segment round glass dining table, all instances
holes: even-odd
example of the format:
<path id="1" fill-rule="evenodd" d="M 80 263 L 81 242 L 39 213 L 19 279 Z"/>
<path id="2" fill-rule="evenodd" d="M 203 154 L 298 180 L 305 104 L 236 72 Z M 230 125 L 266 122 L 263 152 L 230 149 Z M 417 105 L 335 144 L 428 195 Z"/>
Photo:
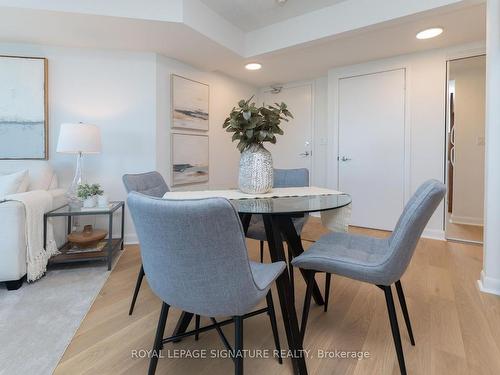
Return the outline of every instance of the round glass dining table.
<path id="1" fill-rule="evenodd" d="M 260 214 L 265 215 L 269 214 L 276 215 L 303 215 L 307 213 L 318 212 L 337 209 L 344 207 L 351 203 L 351 197 L 347 194 L 333 194 L 331 195 L 297 196 L 283 197 L 262 198 L 248 199 L 239 199 L 231 200 L 231 202 L 239 214 Z"/>
<path id="2" fill-rule="evenodd" d="M 304 252 L 300 237 L 293 224 L 293 218 L 302 217 L 309 213 L 340 209 L 351 203 L 351 197 L 347 194 L 330 194 L 326 195 L 297 196 L 262 198 L 234 199 L 230 201 L 239 215 L 246 235 L 252 215 L 261 215 L 263 220 L 269 249 L 272 262 L 286 261 L 283 240 L 287 243 L 289 249 L 295 258 Z M 294 272 L 283 272 L 276 281 L 276 285 L 279 297 L 284 326 L 289 349 L 287 356 L 292 360 L 293 373 L 299 375 L 307 375 L 307 369 L 303 347 L 302 338 L 299 327 L 291 285 L 291 278 Z M 193 316 L 191 313 L 183 312 L 175 330 L 173 334 L 180 334 L 186 330 Z M 317 304 L 322 305 L 324 301 L 318 286 L 314 280 L 313 297 Z M 303 278 L 306 275 L 301 270 Z"/>

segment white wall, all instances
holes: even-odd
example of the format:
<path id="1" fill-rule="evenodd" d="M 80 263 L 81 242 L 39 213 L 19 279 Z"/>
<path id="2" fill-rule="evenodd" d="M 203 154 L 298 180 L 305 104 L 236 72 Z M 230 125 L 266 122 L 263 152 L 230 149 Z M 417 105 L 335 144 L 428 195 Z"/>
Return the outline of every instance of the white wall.
<path id="1" fill-rule="evenodd" d="M 484 53 L 484 43 L 476 43 L 467 45 L 406 55 L 349 66 L 333 68 L 328 72 L 328 77 L 320 77 L 312 81 L 314 87 L 313 162 L 312 185 L 337 188 L 337 143 L 334 125 L 337 81 L 339 77 L 370 73 L 405 67 L 407 72 L 406 115 L 406 153 L 405 158 L 406 172 L 405 200 L 409 199 L 418 186 L 426 180 L 433 178 L 444 182 L 445 140 L 446 71 L 446 64 L 448 60 Z M 424 235 L 430 237 L 444 239 L 444 204 L 443 202 L 429 222 Z M 290 86 L 296 82 L 285 83 Z"/>
<path id="2" fill-rule="evenodd" d="M 449 69 L 449 79 L 455 81 L 455 104 L 454 108 L 455 118 L 455 154 L 453 188 L 453 210 L 451 216 L 451 220 L 456 223 L 479 225 L 483 223 L 484 209 L 484 160 L 485 150 L 484 146 L 485 124 L 485 86 L 486 64 L 485 56 L 468 59 L 462 59 L 450 62 Z"/>
<path id="3" fill-rule="evenodd" d="M 61 122 L 83 122 L 97 124 L 101 128 L 102 144 L 102 154 L 85 156 L 85 172 L 88 182 L 99 182 L 111 199 L 124 200 L 126 196 L 121 180 L 122 174 L 143 172 L 158 169 L 170 181 L 169 165 L 170 161 L 170 73 L 175 73 L 210 84 L 210 188 L 236 187 L 239 155 L 229 135 L 222 130 L 222 124 L 226 116 L 239 99 L 251 96 L 255 88 L 221 75 L 201 72 L 185 64 L 156 54 L 102 50 L 63 48 L 36 45 L 0 43 L 0 55 L 36 56 L 48 58 L 49 100 L 49 160 L 57 172 L 62 187 L 67 187 L 72 179 L 76 160 L 74 155 L 57 154 L 55 151 Z M 127 211 L 125 227 L 126 241 L 131 242 L 137 240 L 130 216 Z M 115 228 L 119 231 L 119 222 Z"/>
<path id="4" fill-rule="evenodd" d="M 170 74 L 176 74 L 205 83 L 210 86 L 209 108 L 209 184 L 203 184 L 184 186 L 177 189 L 197 189 L 206 188 L 217 189 L 237 187 L 237 180 L 240 154 L 236 148 L 236 143 L 231 143 L 231 134 L 226 132 L 221 126 L 233 107 L 237 105 L 239 100 L 251 97 L 256 92 L 256 88 L 227 77 L 221 74 L 202 72 L 190 66 L 164 56 L 157 55 L 157 129 L 156 146 L 158 151 L 156 157 L 157 168 L 171 186 L 170 156 L 170 148 L 171 120 L 170 113 L 171 99 Z M 183 133 L 190 133 L 190 130 L 176 130 L 174 131 Z M 195 132 L 195 134 L 207 134 L 204 132 Z"/>
<path id="5" fill-rule="evenodd" d="M 101 127 L 104 151 L 99 155 L 87 157 L 85 167 L 89 182 L 100 182 L 112 199 L 125 199 L 125 194 L 121 181 L 122 174 L 157 169 L 170 181 L 170 74 L 174 73 L 207 83 L 210 87 L 210 188 L 236 187 L 239 154 L 221 126 L 226 116 L 239 99 L 250 97 L 257 89 L 219 74 L 203 72 L 172 59 L 154 54 L 50 47 L 46 46 L 0 43 L 0 54 L 9 55 L 42 56 L 49 58 L 49 115 L 50 159 L 60 177 L 62 186 L 67 186 L 71 180 L 74 166 L 74 156 L 55 154 L 59 127 L 62 122 L 81 121 L 95 123 Z M 331 70 L 328 77 L 314 79 L 315 105 L 313 168 L 313 185 L 336 187 L 336 152 L 334 135 L 331 131 L 332 112 L 334 76 L 353 72 L 378 71 L 393 67 L 406 67 L 408 74 L 408 123 L 410 138 L 408 150 L 408 195 L 414 191 L 420 183 L 429 178 L 444 179 L 444 133 L 446 60 L 468 54 L 480 52 L 482 46 L 472 45 L 403 56 Z M 427 235 L 442 236 L 444 210 L 440 208 L 431 220 Z M 135 237 L 129 216 L 126 225 L 127 238 L 132 241 Z M 323 144 L 326 136 L 329 144 Z"/>
<path id="6" fill-rule="evenodd" d="M 100 183 L 111 199 L 120 200 L 125 199 L 125 192 L 121 180 L 122 174 L 135 170 L 153 170 L 155 166 L 155 126 L 156 122 L 155 73 L 155 55 L 147 53 L 134 53 L 115 51 L 61 48 L 38 45 L 10 44 L 0 44 L 0 54 L 44 57 L 48 58 L 49 152 L 49 160 L 57 172 L 61 187 L 67 187 L 72 179 L 76 160 L 74 155 L 60 154 L 55 152 L 61 122 L 88 122 L 98 125 L 101 131 L 102 143 L 102 154 L 85 156 L 84 169 L 87 181 Z M 129 215 L 127 215 L 125 228 L 128 235 L 132 227 Z"/>
<path id="7" fill-rule="evenodd" d="M 406 68 L 407 76 L 406 99 L 407 103 L 406 138 L 405 152 L 406 175 L 405 198 L 408 199 L 421 183 L 430 178 L 444 181 L 445 135 L 445 110 L 446 60 L 468 54 L 472 55 L 483 49 L 481 45 L 470 45 L 407 55 L 350 66 L 333 69 L 329 71 L 328 93 L 328 128 L 329 134 L 327 163 L 325 173 L 328 179 L 327 184 L 333 188 L 337 188 L 337 151 L 336 134 L 333 125 L 336 114 L 337 86 L 339 77 L 370 73 L 400 68 Z M 444 238 L 444 202 L 436 211 L 429 223 L 424 234 L 429 237 Z M 359 109 L 362 110 L 362 102 Z"/>
<path id="8" fill-rule="evenodd" d="M 286 83 L 283 87 L 292 87 L 304 85 L 310 85 L 312 89 L 312 129 L 311 134 L 313 139 L 304 139 L 304 141 L 312 141 L 312 155 L 310 175 L 310 182 L 312 186 L 326 187 L 327 179 L 325 174 L 326 168 L 328 134 L 327 130 L 328 114 L 327 108 L 328 104 L 328 79 L 326 76 L 307 81 L 299 81 Z M 271 87 L 260 88 L 255 100 L 257 104 L 264 102 L 264 92 L 271 89 Z M 308 110 L 305 106 L 310 106 L 310 100 L 302 100 L 304 112 Z M 282 139 L 277 142 L 286 142 L 287 133 L 285 129 L 285 134 Z M 302 111 L 294 107 L 291 108 L 292 113 Z"/>
<path id="9" fill-rule="evenodd" d="M 313 161 L 313 172 L 311 181 L 314 186 L 327 187 L 327 174 L 326 176 L 328 153 L 328 77 L 324 76 L 314 80 L 314 113 L 313 136 L 313 153 L 312 157 Z"/>
<path id="10" fill-rule="evenodd" d="M 487 35 L 486 100 L 486 116 L 485 181 L 485 228 L 484 247 L 483 268 L 478 285 L 481 291 L 500 295 L 500 197 L 499 193 L 500 189 L 500 149 L 497 144 L 500 137 L 500 107 L 498 103 L 500 96 L 500 0 L 487 0 Z"/>

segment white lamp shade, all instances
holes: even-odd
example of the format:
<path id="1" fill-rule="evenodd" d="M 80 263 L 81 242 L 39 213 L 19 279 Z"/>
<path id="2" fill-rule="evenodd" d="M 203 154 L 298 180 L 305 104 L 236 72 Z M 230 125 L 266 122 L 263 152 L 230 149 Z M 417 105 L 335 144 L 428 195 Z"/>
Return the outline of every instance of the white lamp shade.
<path id="1" fill-rule="evenodd" d="M 101 150 L 101 140 L 99 128 L 95 125 L 79 123 L 64 123 L 61 125 L 57 147 L 57 152 L 62 153 L 86 153 L 84 154 L 99 153 Z"/>

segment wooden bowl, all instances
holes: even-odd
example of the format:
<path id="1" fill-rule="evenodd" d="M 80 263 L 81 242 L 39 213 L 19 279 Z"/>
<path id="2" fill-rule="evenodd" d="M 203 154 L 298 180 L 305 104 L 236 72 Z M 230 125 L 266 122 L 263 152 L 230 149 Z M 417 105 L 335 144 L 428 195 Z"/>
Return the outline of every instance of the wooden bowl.
<path id="1" fill-rule="evenodd" d="M 68 241 L 73 244 L 81 248 L 88 248 L 97 246 L 98 243 L 106 237 L 107 231 L 99 229 L 93 229 L 91 225 L 86 225 L 83 231 L 79 232 L 73 232 L 68 235 Z"/>

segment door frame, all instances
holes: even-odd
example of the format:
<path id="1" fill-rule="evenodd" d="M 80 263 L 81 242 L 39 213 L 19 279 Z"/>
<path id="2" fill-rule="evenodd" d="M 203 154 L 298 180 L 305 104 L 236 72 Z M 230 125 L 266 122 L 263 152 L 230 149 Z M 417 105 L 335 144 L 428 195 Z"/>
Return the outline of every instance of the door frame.
<path id="1" fill-rule="evenodd" d="M 310 178 L 309 181 L 311 185 L 315 178 L 314 158 L 315 156 L 315 102 L 315 93 L 316 85 L 314 80 L 304 80 L 284 84 L 280 84 L 274 85 L 282 88 L 280 89 L 288 89 L 300 87 L 309 87 L 311 96 L 311 113 L 309 133 L 310 145 L 310 152 L 311 152 L 309 164 L 310 164 L 309 169 Z M 274 89 L 271 87 L 265 87 L 259 91 L 258 98 L 260 102 L 263 102 L 263 95 L 272 91 Z M 291 111 L 293 115 L 293 108 Z M 284 135 L 286 138 L 286 131 Z M 279 143 L 279 137 L 278 140 Z"/>
<path id="2" fill-rule="evenodd" d="M 444 209 L 443 224 L 444 236 L 447 241 L 452 241 L 479 244 L 483 244 L 483 242 L 478 241 L 458 239 L 453 237 L 449 237 L 447 233 L 448 195 L 448 163 L 447 163 L 449 155 L 448 150 L 448 143 L 449 139 L 448 132 L 448 127 L 450 119 L 448 110 L 449 102 L 449 63 L 453 61 L 482 56 L 486 56 L 486 48 L 484 47 L 476 48 L 466 49 L 452 53 L 446 55 L 445 69 L 446 69 L 445 109 L 444 120 L 445 141 L 444 148 L 445 161 L 444 170 L 444 182 L 446 186 L 446 195 L 444 201 Z M 483 222 L 483 232 L 485 228 L 485 226 Z"/>
<path id="3" fill-rule="evenodd" d="M 351 78 L 393 71 L 403 69 L 405 78 L 404 105 L 404 122 L 403 169 L 403 199 L 402 206 L 406 203 L 410 197 L 411 167 L 411 148 L 410 119 L 410 99 L 409 97 L 411 81 L 411 67 L 407 63 L 399 61 L 379 61 L 363 64 L 335 69 L 329 72 L 328 79 L 328 117 L 329 121 L 328 132 L 328 151 L 327 166 L 328 170 L 327 177 L 327 183 L 330 188 L 339 190 L 339 133 L 340 95 L 339 88 L 341 79 Z"/>

